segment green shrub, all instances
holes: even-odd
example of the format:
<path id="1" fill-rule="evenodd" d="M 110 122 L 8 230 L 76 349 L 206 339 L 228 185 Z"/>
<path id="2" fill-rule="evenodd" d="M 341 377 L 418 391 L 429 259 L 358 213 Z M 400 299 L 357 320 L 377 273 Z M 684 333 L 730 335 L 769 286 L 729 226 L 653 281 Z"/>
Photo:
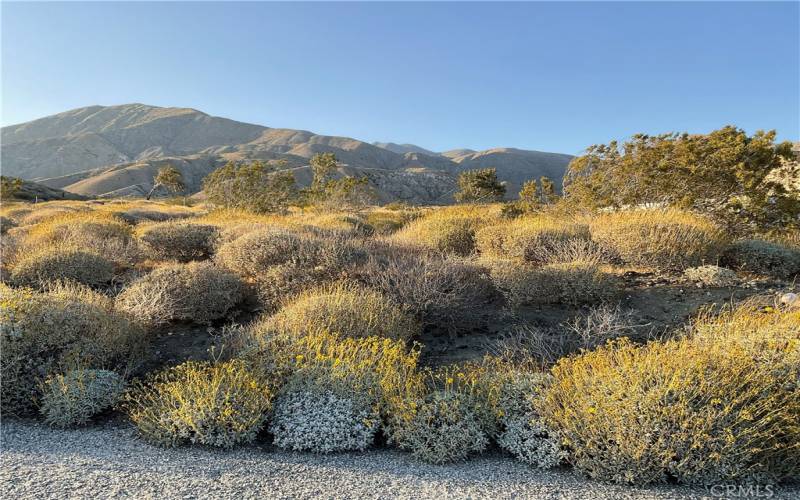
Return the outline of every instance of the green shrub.
<path id="1" fill-rule="evenodd" d="M 105 370 L 79 369 L 68 371 L 64 374 L 51 375 L 42 384 L 41 391 L 40 412 L 44 418 L 45 422 L 54 427 L 65 428 L 84 425 L 94 416 L 114 406 L 120 398 L 125 386 L 124 380 L 116 372 Z"/>
<path id="2" fill-rule="evenodd" d="M 165 324 L 171 321 L 191 321 L 204 324 L 223 317 L 242 299 L 243 287 L 238 277 L 207 262 L 193 262 L 186 264 L 169 264 L 157 268 L 133 282 L 122 291 L 116 300 L 117 308 L 131 315 L 143 324 L 154 326 Z"/>
<path id="3" fill-rule="evenodd" d="M 183 222 L 168 222 L 149 226 L 140 231 L 139 238 L 148 257 L 164 260 L 176 260 L 182 262 L 205 259 L 212 255 L 219 233 L 218 227 L 211 225 L 195 224 Z"/>
<path id="4" fill-rule="evenodd" d="M 270 389 L 253 376 L 243 363 L 236 361 L 215 364 L 194 362 L 190 361 L 151 376 L 143 383 L 136 384 L 125 396 L 123 405 L 131 419 L 146 440 L 159 446 L 172 447 L 188 443 L 230 448 L 238 444 L 251 442 L 265 423 L 271 406 L 272 396 Z"/>
<path id="5" fill-rule="evenodd" d="M 28 414 L 32 409 L 37 393 L 37 380 L 76 366 L 125 370 L 134 366 L 146 342 L 145 332 L 134 324 L 126 315 L 116 312 L 110 299 L 89 289 L 72 284 L 54 285 L 43 294 L 26 289 L 13 289 L 0 284 L 0 331 L 2 342 L 2 355 L 0 366 L 2 370 L 2 412 L 13 414 Z"/>
<path id="6" fill-rule="evenodd" d="M 622 483 L 643 484 L 673 479 L 692 484 L 718 484 L 734 482 L 773 482 L 796 476 L 800 461 L 800 392 L 796 386 L 800 372 L 800 313 L 763 312 L 758 308 L 744 307 L 716 318 L 703 318 L 695 324 L 692 336 L 665 342 L 652 342 L 641 348 L 623 339 L 575 357 L 562 359 L 552 370 L 554 379 L 537 408 L 547 424 L 559 432 L 576 468 L 592 478 Z"/>
<path id="7" fill-rule="evenodd" d="M 303 293 L 276 313 L 270 320 L 271 327 L 277 331 L 303 335 L 319 331 L 326 331 L 345 337 L 367 337 L 372 336 L 408 340 L 420 332 L 419 324 L 398 306 L 377 292 L 360 286 L 340 283 L 317 290 L 313 289 Z"/>
<path id="8" fill-rule="evenodd" d="M 734 243 L 724 252 L 723 260 L 729 267 L 750 273 L 790 279 L 800 273 L 800 251 L 780 244 L 759 240 L 742 240 Z"/>
<path id="9" fill-rule="evenodd" d="M 696 283 L 700 286 L 717 287 L 727 287 L 734 286 L 739 282 L 736 273 L 732 270 L 712 265 L 698 266 L 684 270 L 684 277 L 690 281 Z"/>
<path id="10" fill-rule="evenodd" d="M 537 267 L 506 261 L 492 261 L 491 266 L 491 277 L 498 289 L 502 291 L 510 303 L 515 306 L 542 303 L 557 303 L 574 305 L 599 303 L 614 298 L 619 292 L 619 286 L 615 278 L 592 263 L 576 262 L 553 264 Z"/>
<path id="11" fill-rule="evenodd" d="M 108 284 L 114 276 L 114 264 L 104 257 L 90 252 L 69 248 L 52 247 L 41 249 L 31 254 L 20 257 L 13 269 L 10 277 L 12 281 L 19 286 L 41 287 L 52 281 L 67 280 L 90 286 L 97 286 Z"/>
<path id="12" fill-rule="evenodd" d="M 716 262 L 727 243 L 727 238 L 724 232 L 710 221 L 687 212 L 676 210 L 636 210 L 601 214 L 593 218 L 590 223 L 592 238 L 626 263 L 631 264 L 671 270 L 681 270 L 703 264 Z"/>

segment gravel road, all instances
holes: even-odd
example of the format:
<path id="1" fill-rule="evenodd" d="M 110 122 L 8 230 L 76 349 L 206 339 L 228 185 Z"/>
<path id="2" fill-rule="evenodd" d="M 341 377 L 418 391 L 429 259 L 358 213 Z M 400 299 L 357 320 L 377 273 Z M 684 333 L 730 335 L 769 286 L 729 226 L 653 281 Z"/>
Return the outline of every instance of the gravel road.
<path id="1" fill-rule="evenodd" d="M 66 431 L 53 430 L 38 423 L 6 420 L 2 426 L 0 489 L 4 498 L 158 498 L 437 498 L 511 498 L 662 499 L 712 498 L 708 491 L 674 487 L 630 488 L 587 481 L 568 471 L 538 471 L 510 458 L 499 455 L 480 457 L 465 463 L 443 466 L 421 464 L 406 454 L 389 450 L 323 456 L 277 451 L 268 445 L 221 451 L 194 447 L 166 450 L 149 446 L 137 438 L 135 429 L 127 425 L 112 423 L 86 429 Z M 799 489 L 780 491 L 771 498 L 798 498 Z"/>

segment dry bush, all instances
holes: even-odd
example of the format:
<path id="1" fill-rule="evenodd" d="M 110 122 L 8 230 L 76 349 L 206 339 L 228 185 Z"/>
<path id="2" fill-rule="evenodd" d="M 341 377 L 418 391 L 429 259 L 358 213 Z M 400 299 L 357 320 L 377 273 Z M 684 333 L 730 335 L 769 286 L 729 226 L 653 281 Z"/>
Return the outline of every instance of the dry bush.
<path id="1" fill-rule="evenodd" d="M 543 327 L 528 323 L 519 323 L 509 328 L 487 346 L 490 353 L 499 358 L 516 365 L 523 365 L 532 363 L 536 366 L 547 367 L 554 365 L 558 360 L 582 349 L 592 349 L 613 339 L 624 337 L 637 341 L 645 341 L 652 338 L 652 326 L 642 321 L 634 311 L 623 309 L 618 305 L 601 304 L 593 307 L 554 327 Z"/>
<path id="2" fill-rule="evenodd" d="M 111 261 L 97 254 L 72 248 L 53 247 L 49 248 L 41 248 L 30 254 L 19 257 L 12 270 L 10 276 L 11 282 L 19 286 L 27 286 L 37 288 L 43 287 L 50 282 L 61 280 L 68 280 L 90 286 L 99 286 L 110 283 L 114 276 L 114 266 Z"/>
<path id="3" fill-rule="evenodd" d="M 32 206 L 31 210 L 14 219 L 21 226 L 26 226 L 38 224 L 59 217 L 83 211 L 75 207 L 68 207 L 53 205 L 40 204 Z"/>
<path id="4" fill-rule="evenodd" d="M 272 266 L 287 264 L 303 266 L 316 266 L 317 262 L 320 244 L 319 240 L 280 229 L 270 229 L 266 231 L 256 231 L 248 233 L 220 247 L 216 255 L 217 262 L 243 277 L 250 278 L 256 278 L 268 268 Z"/>
<path id="5" fill-rule="evenodd" d="M 720 484 L 734 482 L 773 483 L 796 475 L 800 462 L 800 391 L 796 388 L 800 370 L 800 315 L 746 307 L 716 318 L 706 317 L 700 320 L 689 337 L 637 347 L 623 339 L 577 357 L 563 358 L 553 369 L 554 380 L 538 408 L 548 424 L 559 431 L 569 449 L 572 464 L 590 477 L 622 483 L 642 484 L 672 480 L 694 484 Z"/>
<path id="6" fill-rule="evenodd" d="M 505 296 L 509 303 L 513 306 L 547 303 L 558 303 L 571 305 L 590 304 L 611 300 L 620 293 L 620 286 L 615 276 L 605 272 L 595 264 L 580 261 L 563 263 L 549 264 L 539 267 L 508 261 L 494 260 L 489 263 L 491 270 L 491 278 L 496 286 Z"/>
<path id="7" fill-rule="evenodd" d="M 139 249 L 132 235 L 132 228 L 123 221 L 106 212 L 83 210 L 56 216 L 26 229 L 24 243 L 25 247 L 34 248 L 61 246 L 70 246 L 102 255 L 116 264 L 122 266 L 131 266 L 140 260 Z"/>
<path id="8" fill-rule="evenodd" d="M 688 280 L 695 283 L 699 286 L 716 287 L 729 287 L 734 286 L 739 282 L 736 273 L 732 270 L 712 265 L 698 266 L 684 270 L 684 277 Z"/>
<path id="9" fill-rule="evenodd" d="M 589 240 L 589 227 L 584 223 L 565 218 L 541 215 L 542 216 L 525 217 L 490 226 L 485 227 L 477 233 L 477 248 L 483 256 L 502 258 L 535 263 L 553 262 L 553 255 L 570 250 L 564 244 L 576 240 L 580 242 Z"/>
<path id="10" fill-rule="evenodd" d="M 143 249 L 148 257 L 163 260 L 175 260 L 181 262 L 186 262 L 194 260 L 200 260 L 210 257 L 213 253 L 219 233 L 217 226 L 180 222 L 167 222 L 145 226 L 138 233 Z"/>
<path id="11" fill-rule="evenodd" d="M 6 234 L 8 230 L 17 226 L 16 222 L 12 219 L 8 217 L 4 216 L 0 216 L 0 234 Z"/>
<path id="12" fill-rule="evenodd" d="M 366 223 L 373 227 L 376 234 L 381 235 L 389 235 L 398 231 L 406 224 L 422 215 L 420 211 L 407 209 L 399 210 L 383 209 L 385 210 L 375 210 L 369 213 L 366 218 Z"/>
<path id="13" fill-rule="evenodd" d="M 159 267 L 131 283 L 117 296 L 116 307 L 120 310 L 128 313 L 145 325 L 156 326 L 175 321 L 192 321 L 197 323 L 206 324 L 223 317 L 242 299 L 243 287 L 238 277 L 207 262 L 194 262 L 186 264 L 170 264 Z"/>
<path id="14" fill-rule="evenodd" d="M 190 361 L 151 376 L 143 383 L 136 384 L 126 395 L 122 405 L 146 441 L 160 446 L 173 447 L 186 443 L 199 444 L 224 448 L 230 448 L 238 444 L 251 442 L 265 423 L 272 403 L 272 392 L 238 360 L 214 364 Z"/>
<path id="15" fill-rule="evenodd" d="M 392 240 L 402 244 L 415 245 L 445 253 L 453 253 L 464 256 L 471 254 L 475 248 L 475 235 L 477 230 L 486 225 L 495 222 L 497 218 L 491 211 L 476 207 L 451 207 L 437 209 L 409 223 L 393 235 Z"/>
<path id="16" fill-rule="evenodd" d="M 681 270 L 703 264 L 716 262 L 727 243 L 727 238 L 724 232 L 708 220 L 687 212 L 669 209 L 671 210 L 644 210 L 624 211 L 601 214 L 592 219 L 590 225 L 592 238 L 626 263 L 670 270 Z"/>
<path id="17" fill-rule="evenodd" d="M 319 289 L 313 289 L 303 293 L 282 308 L 269 320 L 270 326 L 277 332 L 284 332 L 300 336 L 320 331 L 325 331 L 344 337 L 366 337 L 373 336 L 385 338 L 408 340 L 420 333 L 420 328 L 416 320 L 390 300 L 374 290 L 352 284 L 341 283 Z"/>
<path id="18" fill-rule="evenodd" d="M 732 244 L 724 253 L 723 260 L 729 267 L 750 273 L 790 279 L 800 273 L 800 249 L 796 249 L 776 243 L 760 240 L 741 240 Z"/>
<path id="19" fill-rule="evenodd" d="M 473 262 L 458 258 L 417 252 L 413 250 L 395 247 L 383 254 L 372 253 L 370 260 L 357 271 L 359 280 L 380 291 L 416 316 L 423 325 L 441 328 L 451 333 L 480 327 L 486 320 L 483 314 L 486 305 L 495 300 L 498 295 L 489 278 L 487 269 Z"/>
<path id="20" fill-rule="evenodd" d="M 143 223 L 172 221 L 190 218 L 195 215 L 189 211 L 165 211 L 154 208 L 130 208 L 125 210 L 111 211 L 112 214 L 127 223 L 134 225 Z"/>
<path id="21" fill-rule="evenodd" d="M 374 228 L 360 217 L 354 215 L 333 213 L 333 214 L 314 215 L 302 219 L 303 224 L 315 228 L 342 233 L 349 236 L 354 235 L 368 236 L 374 233 Z"/>
<path id="22" fill-rule="evenodd" d="M 26 289 L 12 289 L 0 283 L 0 331 L 2 335 L 2 410 L 12 414 L 24 414 L 31 411 L 37 392 L 36 380 L 75 366 L 125 370 L 133 366 L 146 342 L 145 332 L 134 324 L 127 316 L 114 310 L 112 300 L 87 288 L 72 284 L 54 284 L 43 294 Z"/>

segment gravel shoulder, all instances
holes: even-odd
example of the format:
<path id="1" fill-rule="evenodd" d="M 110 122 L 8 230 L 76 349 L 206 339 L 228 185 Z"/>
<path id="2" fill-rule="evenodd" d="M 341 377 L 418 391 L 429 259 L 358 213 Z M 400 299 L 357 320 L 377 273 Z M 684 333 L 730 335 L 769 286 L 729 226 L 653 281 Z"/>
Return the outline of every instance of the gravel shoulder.
<path id="1" fill-rule="evenodd" d="M 252 446 L 225 451 L 194 447 L 166 450 L 150 446 L 138 439 L 135 429 L 126 424 L 110 423 L 86 429 L 59 431 L 34 422 L 5 420 L 2 424 L 2 452 L 0 456 L 0 492 L 8 499 L 47 498 L 341 498 L 518 498 L 667 499 L 713 498 L 708 490 L 669 486 L 631 488 L 588 481 L 567 470 L 538 471 L 512 459 L 498 454 L 479 457 L 465 463 L 437 466 L 420 463 L 407 454 L 391 450 L 338 454 L 326 456 L 278 451 L 269 445 Z M 779 489 L 772 498 L 798 498 L 800 488 Z"/>

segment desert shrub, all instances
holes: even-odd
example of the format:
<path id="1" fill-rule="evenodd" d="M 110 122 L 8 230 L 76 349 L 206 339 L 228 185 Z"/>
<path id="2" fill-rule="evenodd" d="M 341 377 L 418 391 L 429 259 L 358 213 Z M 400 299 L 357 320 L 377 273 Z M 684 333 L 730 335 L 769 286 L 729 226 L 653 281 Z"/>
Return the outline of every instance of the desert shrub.
<path id="1" fill-rule="evenodd" d="M 331 270 L 339 269 L 355 263 L 365 258 L 364 252 L 343 238 L 334 238 L 324 239 L 277 229 L 278 230 L 258 231 L 248 233 L 220 247 L 216 256 L 218 262 L 243 277 L 255 279 L 269 267 L 279 265 L 290 265 L 321 268 Z"/>
<path id="2" fill-rule="evenodd" d="M 800 272 L 800 250 L 790 248 L 782 245 L 761 240 L 742 240 L 734 243 L 726 250 L 723 256 L 723 261 L 732 268 L 751 273 L 782 278 L 791 278 Z"/>
<path id="3" fill-rule="evenodd" d="M 217 226 L 179 222 L 166 222 L 145 227 L 140 231 L 139 238 L 148 257 L 165 260 L 174 260 L 185 262 L 207 258 L 213 253 L 218 233 Z"/>
<path id="4" fill-rule="evenodd" d="M 597 303 L 609 300 L 619 293 L 619 286 L 615 277 L 603 271 L 596 265 L 580 261 L 566 263 L 550 264 L 538 267 L 511 262 L 495 260 L 491 262 L 491 277 L 497 288 L 503 292 L 510 304 L 515 306 L 540 303 L 559 303 L 572 305 Z"/>
<path id="5" fill-rule="evenodd" d="M 194 262 L 186 264 L 170 264 L 159 267 L 129 284 L 116 298 L 116 307 L 120 310 L 128 313 L 144 324 L 155 326 L 167 323 L 174 320 L 207 323 L 222 317 L 242 299 L 243 287 L 238 277 L 207 262 Z"/>
<path id="6" fill-rule="evenodd" d="M 674 270 L 679 270 L 717 261 L 726 243 L 725 233 L 711 222 L 688 212 L 676 210 L 635 210 L 601 214 L 591 220 L 591 230 L 592 238 L 627 263 L 637 265 Z"/>
<path id="7" fill-rule="evenodd" d="M 152 209 L 136 208 L 132 208 L 126 210 L 110 212 L 115 216 L 129 224 L 133 225 L 150 222 L 164 222 L 177 219 L 185 219 L 193 216 L 191 212 L 175 211 L 165 211 Z"/>
<path id="8" fill-rule="evenodd" d="M 440 256 L 400 249 L 386 255 L 373 254 L 369 262 L 358 270 L 358 278 L 368 285 L 380 291 L 410 312 L 425 326 L 434 326 L 452 332 L 479 327 L 487 319 L 482 314 L 485 305 L 495 299 L 497 292 L 491 282 L 486 268 L 475 263 L 454 257 Z"/>
<path id="9" fill-rule="evenodd" d="M 42 383 L 41 391 L 40 412 L 44 418 L 45 422 L 54 427 L 65 428 L 84 425 L 94 416 L 110 408 L 117 403 L 124 389 L 125 385 L 123 378 L 113 371 L 85 369 L 74 369 L 62 374 L 56 374 L 49 377 Z"/>
<path id="10" fill-rule="evenodd" d="M 393 240 L 403 244 L 415 245 L 441 252 L 458 254 L 464 256 L 473 253 L 475 246 L 475 234 L 478 229 L 495 220 L 493 216 L 485 210 L 477 207 L 468 207 L 460 209 L 438 209 L 409 223 L 393 235 Z"/>
<path id="11" fill-rule="evenodd" d="M 706 265 L 702 266 L 689 268 L 684 271 L 684 277 L 688 280 L 695 283 L 699 286 L 718 287 L 726 287 L 735 286 L 738 281 L 736 273 L 732 270 L 712 265 Z"/>
<path id="12" fill-rule="evenodd" d="M 274 443 L 279 447 L 292 450 L 325 453 L 352 450 L 364 450 L 373 443 L 379 422 L 368 406 L 359 405 L 356 400 L 340 396 L 331 391 L 294 390 L 277 398 L 269 430 L 274 436 Z"/>
<path id="13" fill-rule="evenodd" d="M 148 441 L 159 446 L 172 447 L 188 443 L 230 448 L 238 444 L 251 442 L 265 423 L 272 401 L 272 391 L 250 372 L 242 362 L 234 360 L 228 362 L 212 364 L 190 361 L 150 376 L 145 382 L 136 384 L 125 394 L 123 406 L 143 437 Z"/>
<path id="14" fill-rule="evenodd" d="M 409 450 L 416 458 L 429 463 L 439 464 L 463 460 L 470 455 L 484 451 L 489 443 L 486 425 L 472 385 L 461 381 L 454 367 L 445 367 L 432 374 L 429 388 L 427 393 L 409 402 L 410 410 L 405 412 L 405 416 L 398 424 L 393 438 L 401 448 Z"/>
<path id="15" fill-rule="evenodd" d="M 543 422 L 535 408 L 536 403 L 545 389 L 548 379 L 545 374 L 520 370 L 501 370 L 495 374 L 496 395 L 495 412 L 498 422 L 496 440 L 498 445 L 522 461 L 539 468 L 551 468 L 557 466 L 566 458 L 566 454 L 562 448 L 559 436 Z"/>
<path id="16" fill-rule="evenodd" d="M 331 277 L 320 269 L 303 266 L 297 266 L 289 264 L 268 267 L 252 282 L 252 289 L 262 310 L 269 313 L 275 312 L 283 306 L 290 303 L 301 293 L 311 289 L 329 284 Z"/>
<path id="17" fill-rule="evenodd" d="M 374 234 L 374 227 L 360 217 L 351 215 L 332 213 L 334 214 L 325 214 L 312 216 L 304 219 L 304 223 L 315 228 L 335 231 L 349 235 L 355 235 L 368 236 Z"/>
<path id="18" fill-rule="evenodd" d="M 625 337 L 638 341 L 649 340 L 651 332 L 650 324 L 641 322 L 634 310 L 624 309 L 618 305 L 603 304 L 594 306 L 559 325 L 561 330 L 566 334 L 574 350 L 581 349 L 592 349 L 614 339 Z"/>
<path id="19" fill-rule="evenodd" d="M 536 263 L 553 262 L 552 254 L 568 241 L 575 240 L 589 241 L 589 230 L 586 224 L 567 219 L 550 216 L 535 216 L 516 219 L 499 224 L 485 227 L 476 233 L 477 247 L 483 256 L 503 258 Z"/>
<path id="20" fill-rule="evenodd" d="M 24 414 L 30 412 L 37 390 L 36 380 L 65 370 L 72 366 L 118 369 L 124 370 L 134 365 L 146 341 L 145 333 L 125 315 L 114 311 L 112 300 L 100 294 L 74 284 L 54 284 L 44 294 L 27 289 L 12 289 L 0 283 L 0 329 L 3 353 L 1 363 L 3 388 L 1 400 L 3 413 Z"/>
<path id="21" fill-rule="evenodd" d="M 343 406 L 342 399 L 351 401 L 354 413 L 368 408 L 369 415 L 379 415 L 386 435 L 392 435 L 396 422 L 405 417 L 408 407 L 406 403 L 422 390 L 422 381 L 417 370 L 419 350 L 415 345 L 410 348 L 402 341 L 376 337 L 358 338 L 340 338 L 327 332 L 318 332 L 301 337 L 290 334 L 275 333 L 269 326 L 269 322 L 261 320 L 243 331 L 237 352 L 264 380 L 270 380 L 271 387 L 281 388 L 281 395 L 296 391 L 312 393 L 319 398 L 330 392 L 335 395 Z M 305 438 L 324 448 L 330 436 L 324 433 L 318 436 Z M 304 396 L 297 396 L 305 400 L 309 412 L 318 407 L 318 402 L 311 402 Z M 336 436 L 365 436 L 361 430 L 354 431 L 350 430 Z M 327 418 L 338 419 L 346 414 L 328 414 Z M 282 425 L 293 426 L 298 420 L 286 420 Z M 338 420 L 344 426 L 353 420 Z"/>
<path id="22" fill-rule="evenodd" d="M 10 229 L 17 226 L 17 225 L 13 220 L 9 218 L 4 216 L 0 216 L 0 234 L 5 234 Z"/>
<path id="23" fill-rule="evenodd" d="M 346 337 L 367 337 L 372 336 L 408 340 L 419 333 L 419 327 L 416 321 L 406 313 L 397 305 L 376 291 L 357 285 L 341 283 L 319 289 L 313 289 L 303 293 L 276 313 L 270 320 L 272 327 L 277 331 L 303 335 L 322 330 Z"/>
<path id="24" fill-rule="evenodd" d="M 78 208 L 61 206 L 52 206 L 44 205 L 44 206 L 33 208 L 15 218 L 19 226 L 26 226 L 35 225 L 58 217 L 79 212 Z"/>
<path id="25" fill-rule="evenodd" d="M 394 233 L 401 229 L 408 220 L 405 212 L 397 211 L 374 211 L 367 214 L 366 223 L 368 224 L 373 228 L 375 233 L 381 235 L 389 235 Z"/>
<path id="26" fill-rule="evenodd" d="M 748 308 L 698 321 L 690 337 L 636 347 L 625 338 L 579 356 L 562 359 L 552 370 L 554 379 L 537 408 L 545 422 L 560 433 L 576 468 L 591 477 L 615 482 L 639 484 L 664 481 L 673 478 L 685 483 L 718 484 L 733 482 L 773 482 L 796 475 L 800 462 L 800 392 L 796 389 L 800 370 L 800 351 L 798 341 L 800 318 L 796 313 L 782 313 Z"/>
<path id="27" fill-rule="evenodd" d="M 59 246 L 67 246 L 98 254 L 120 266 L 130 266 L 136 263 L 140 256 L 136 240 L 132 236 L 132 228 L 123 221 L 115 217 L 110 213 L 85 210 L 72 212 L 50 218 L 28 229 L 24 242 L 26 246 L 35 248 Z"/>
<path id="28" fill-rule="evenodd" d="M 52 248 L 42 248 L 28 255 L 20 257 L 13 269 L 10 277 L 13 282 L 20 286 L 40 287 L 51 281 L 68 280 L 91 286 L 98 286 L 109 283 L 114 275 L 114 265 L 106 258 L 96 254 L 72 248 L 50 247 Z"/>

